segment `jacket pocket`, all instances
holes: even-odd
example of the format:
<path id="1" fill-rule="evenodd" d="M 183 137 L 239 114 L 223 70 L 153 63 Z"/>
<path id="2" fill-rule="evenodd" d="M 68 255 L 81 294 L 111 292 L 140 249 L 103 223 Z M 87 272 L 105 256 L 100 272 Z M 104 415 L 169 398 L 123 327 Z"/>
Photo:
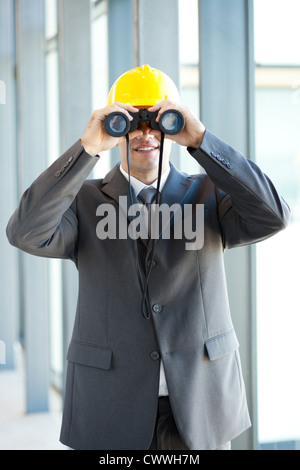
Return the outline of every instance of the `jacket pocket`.
<path id="1" fill-rule="evenodd" d="M 98 346 L 80 342 L 72 340 L 69 347 L 67 357 L 68 361 L 75 363 L 91 367 L 103 369 L 107 370 L 111 368 L 112 354 L 112 350 Z"/>
<path id="2" fill-rule="evenodd" d="M 231 353 L 239 348 L 239 343 L 235 332 L 233 328 L 227 332 L 216 336 L 209 339 L 205 341 L 205 345 L 208 356 L 211 361 L 219 359 Z"/>

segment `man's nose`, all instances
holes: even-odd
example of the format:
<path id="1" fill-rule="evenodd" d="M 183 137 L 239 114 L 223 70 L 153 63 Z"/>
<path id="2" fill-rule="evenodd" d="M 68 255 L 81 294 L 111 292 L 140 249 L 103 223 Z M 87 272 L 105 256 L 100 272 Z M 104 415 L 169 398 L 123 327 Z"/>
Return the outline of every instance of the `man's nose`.
<path id="1" fill-rule="evenodd" d="M 139 124 L 139 128 L 143 133 L 143 137 L 147 137 L 152 138 L 154 137 L 153 132 L 153 131 L 150 127 L 148 122 L 142 122 Z"/>

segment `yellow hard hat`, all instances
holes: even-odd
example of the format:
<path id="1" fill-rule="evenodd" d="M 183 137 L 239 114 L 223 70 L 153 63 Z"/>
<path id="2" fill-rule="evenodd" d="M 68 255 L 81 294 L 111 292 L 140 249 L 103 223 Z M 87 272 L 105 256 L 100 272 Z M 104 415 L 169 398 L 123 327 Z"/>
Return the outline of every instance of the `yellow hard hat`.
<path id="1" fill-rule="evenodd" d="M 131 105 L 135 107 L 150 107 L 166 99 L 170 99 L 177 102 L 180 101 L 179 93 L 175 84 L 166 74 L 157 69 L 153 68 L 148 65 L 145 65 L 129 70 L 118 78 L 113 85 L 110 91 L 108 99 L 108 106 L 115 102 L 119 102 Z"/>

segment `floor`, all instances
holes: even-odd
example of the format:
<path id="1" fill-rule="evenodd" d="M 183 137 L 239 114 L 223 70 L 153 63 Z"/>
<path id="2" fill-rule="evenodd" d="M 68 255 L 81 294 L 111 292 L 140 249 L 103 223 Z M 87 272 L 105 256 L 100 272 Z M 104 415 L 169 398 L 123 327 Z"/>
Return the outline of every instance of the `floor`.
<path id="1" fill-rule="evenodd" d="M 50 407 L 51 411 L 48 413 L 26 414 L 25 409 L 25 384 L 24 373 L 21 361 L 18 361 L 18 366 L 16 370 L 12 371 L 0 371 L 0 450 L 66 450 L 67 448 L 60 443 L 59 439 L 61 420 L 61 403 L 60 396 L 53 390 L 50 391 Z"/>

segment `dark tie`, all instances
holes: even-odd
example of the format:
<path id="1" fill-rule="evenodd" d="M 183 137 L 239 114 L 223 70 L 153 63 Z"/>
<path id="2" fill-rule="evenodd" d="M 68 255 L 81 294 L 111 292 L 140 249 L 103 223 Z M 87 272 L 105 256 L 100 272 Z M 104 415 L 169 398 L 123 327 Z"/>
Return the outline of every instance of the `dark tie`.
<path id="1" fill-rule="evenodd" d="M 145 187 L 138 195 L 138 199 L 141 200 L 139 201 L 146 205 L 146 206 L 149 210 L 149 206 L 153 201 L 156 193 L 156 189 L 152 186 L 148 187 Z"/>
<path id="2" fill-rule="evenodd" d="M 152 186 L 148 187 L 145 187 L 138 195 L 138 200 L 143 204 L 146 206 L 148 213 L 148 235 L 150 239 L 151 233 L 151 204 L 153 201 L 155 197 L 156 193 L 156 189 Z"/>

